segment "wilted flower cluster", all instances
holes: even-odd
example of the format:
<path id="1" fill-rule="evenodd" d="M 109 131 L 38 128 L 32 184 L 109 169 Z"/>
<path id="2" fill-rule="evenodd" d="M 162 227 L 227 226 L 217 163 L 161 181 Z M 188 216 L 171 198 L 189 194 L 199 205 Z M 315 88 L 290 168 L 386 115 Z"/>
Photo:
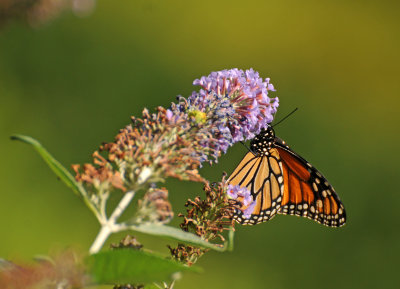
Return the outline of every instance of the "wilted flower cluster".
<path id="1" fill-rule="evenodd" d="M 79 182 L 83 182 L 94 187 L 95 190 L 99 193 L 110 191 L 113 187 L 125 191 L 124 185 L 120 174 L 118 171 L 114 171 L 112 165 L 103 157 L 97 151 L 93 153 L 93 159 L 94 165 L 90 164 L 84 164 L 82 169 L 79 164 L 72 165 L 72 167 L 76 173 L 76 178 Z"/>
<path id="2" fill-rule="evenodd" d="M 226 192 L 226 184 L 224 180 L 222 182 L 204 186 L 205 195 L 205 199 L 197 197 L 193 200 L 189 199 L 185 205 L 188 209 L 185 215 L 181 214 L 179 216 L 184 218 L 184 219 L 180 226 L 184 231 L 193 233 L 200 237 L 206 241 L 215 241 L 218 239 L 221 241 L 226 241 L 222 234 L 225 230 L 229 230 L 233 229 L 234 223 L 232 217 L 238 206 L 238 201 L 229 198 Z M 209 249 L 200 248 L 188 245 L 178 244 L 177 248 L 170 248 L 171 254 L 173 258 L 189 265 L 191 265 Z"/>
<path id="3" fill-rule="evenodd" d="M 205 136 L 197 135 L 195 131 L 190 131 L 190 128 L 186 121 L 182 118 L 171 123 L 167 116 L 167 111 L 160 106 L 157 113 L 150 114 L 146 108 L 143 112 L 143 118 L 138 118 L 132 117 L 132 123 L 120 131 L 114 142 L 102 145 L 101 150 L 108 152 L 108 160 L 114 164 L 119 171 L 127 186 L 131 188 L 138 183 L 162 181 L 166 177 L 176 177 L 174 178 L 196 181 L 205 181 L 199 174 L 197 169 L 200 164 L 198 156 L 198 151 L 205 149 L 200 146 L 200 139 Z"/>
<path id="4" fill-rule="evenodd" d="M 168 190 L 165 188 L 150 188 L 146 193 L 142 199 L 138 201 L 138 207 L 137 211 L 133 220 L 134 223 L 143 223 L 162 224 L 167 223 L 172 220 L 174 214 L 172 210 L 172 206 L 168 200 Z"/>
<path id="5" fill-rule="evenodd" d="M 184 118 L 176 119 L 173 123 L 167 116 L 167 111 L 160 106 L 157 113 L 150 114 L 146 108 L 143 112 L 143 118 L 132 117 L 132 123 L 120 131 L 114 142 L 101 145 L 100 150 L 106 157 L 102 157 L 98 152 L 94 152 L 94 164 L 85 164 L 81 173 L 79 164 L 72 166 L 77 173 L 76 179 L 85 184 L 96 188 L 100 186 L 110 188 L 109 184 L 118 189 L 136 190 L 145 183 L 162 181 L 167 177 L 174 177 L 182 180 L 205 181 L 198 173 L 200 162 L 199 153 L 208 150 L 200 145 L 201 138 L 207 137 L 205 135 L 197 134 L 195 130 L 191 130 L 190 126 Z"/>
<path id="6" fill-rule="evenodd" d="M 140 242 L 138 242 L 136 238 L 134 236 L 128 235 L 127 235 L 117 244 L 114 243 L 110 245 L 112 249 L 126 249 L 128 248 L 136 250 L 141 250 L 143 246 Z"/>

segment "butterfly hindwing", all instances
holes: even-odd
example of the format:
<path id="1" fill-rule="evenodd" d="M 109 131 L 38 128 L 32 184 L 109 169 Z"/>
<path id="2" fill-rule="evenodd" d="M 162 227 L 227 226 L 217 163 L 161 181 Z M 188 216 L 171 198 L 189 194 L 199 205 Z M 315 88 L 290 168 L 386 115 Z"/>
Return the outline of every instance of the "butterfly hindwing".
<path id="1" fill-rule="evenodd" d="M 282 161 L 284 184 L 284 189 L 282 203 L 278 214 L 287 214 L 300 216 L 309 218 L 327 226 L 338 227 L 344 225 L 346 218 L 344 207 L 333 188 L 322 174 L 314 167 L 304 159 L 291 150 L 282 140 L 276 138 L 274 143 Z"/>
<path id="2" fill-rule="evenodd" d="M 271 149 L 267 155 L 261 156 L 256 156 L 251 152 L 247 153 L 227 181 L 230 185 L 238 185 L 241 187 L 246 187 L 251 193 L 256 204 L 250 218 L 244 218 L 241 210 L 236 211 L 234 218 L 238 223 L 252 225 L 267 221 L 275 216 L 280 207 L 284 187 L 283 184 L 282 164 L 277 149 Z"/>

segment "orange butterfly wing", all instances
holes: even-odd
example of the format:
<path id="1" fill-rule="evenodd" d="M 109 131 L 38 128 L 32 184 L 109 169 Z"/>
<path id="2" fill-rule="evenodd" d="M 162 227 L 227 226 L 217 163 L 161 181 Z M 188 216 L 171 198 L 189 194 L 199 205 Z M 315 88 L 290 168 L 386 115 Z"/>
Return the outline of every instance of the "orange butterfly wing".
<path id="1" fill-rule="evenodd" d="M 271 142 L 264 134 L 255 138 L 256 155 L 251 152 L 247 153 L 227 181 L 229 184 L 247 188 L 251 193 L 256 204 L 250 217 L 244 219 L 243 214 L 244 207 L 236 210 L 234 219 L 241 224 L 253 225 L 270 220 L 277 214 L 287 214 L 310 218 L 326 226 L 337 227 L 343 226 L 346 221 L 346 214 L 342 203 L 333 188 L 322 174 L 308 162 L 293 151 L 280 139 L 276 137 Z"/>
<path id="2" fill-rule="evenodd" d="M 346 220 L 346 214 L 342 203 L 333 188 L 322 174 L 308 162 L 291 150 L 278 138 L 275 139 L 275 147 L 279 154 L 282 164 L 283 171 L 284 187 L 281 206 L 277 214 L 287 214 L 305 217 L 312 219 L 324 225 L 334 227 L 339 227 L 344 225 Z"/>
<path id="3" fill-rule="evenodd" d="M 237 210 L 234 216 L 234 219 L 241 224 L 252 225 L 264 222 L 274 217 L 279 210 L 284 186 L 283 184 L 282 165 L 278 151 L 275 149 L 269 149 L 269 156 L 256 156 L 251 152 L 247 153 L 227 181 L 230 185 L 238 185 L 241 187 L 246 187 L 251 193 L 256 204 L 250 217 L 245 219 L 241 210 Z"/>

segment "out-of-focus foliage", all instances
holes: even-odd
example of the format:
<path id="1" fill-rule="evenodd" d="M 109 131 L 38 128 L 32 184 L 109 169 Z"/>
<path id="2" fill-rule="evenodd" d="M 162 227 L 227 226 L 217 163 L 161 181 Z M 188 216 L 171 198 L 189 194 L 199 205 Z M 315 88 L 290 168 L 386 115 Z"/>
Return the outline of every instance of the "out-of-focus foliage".
<path id="1" fill-rule="evenodd" d="M 5 265 L 1 266 L 0 275 L 0 288 L 5 289 L 61 288 L 82 288 L 88 284 L 92 284 L 91 278 L 87 273 L 86 266 L 83 265 L 83 257 L 71 250 L 68 250 L 51 257 L 45 256 L 37 257 L 34 263 L 28 264 L 16 264 L 9 262 Z"/>
<path id="2" fill-rule="evenodd" d="M 24 145 L 9 141 L 9 136 L 16 133 L 28 134 L 36 138 L 64 164 L 89 162 L 91 153 L 104 141 L 110 142 L 120 129 L 129 123 L 131 115 L 140 116 L 143 107 L 168 106 L 178 93 L 187 96 L 195 89 L 191 84 L 193 80 L 212 71 L 232 67 L 246 68 L 253 67 L 264 77 L 270 77 L 280 101 L 278 120 L 297 106 L 300 110 L 276 128 L 277 135 L 324 173 L 340 195 L 348 213 L 348 225 L 339 229 L 326 228 L 311 221 L 288 216 L 278 216 L 269 222 L 252 227 L 237 226 L 235 251 L 230 254 L 211 252 L 197 263 L 206 270 L 203 274 L 186 274 L 175 288 L 397 288 L 397 265 L 400 254 L 400 240 L 398 210 L 400 199 L 397 185 L 398 165 L 399 81 L 399 4 L 395 1 L 215 1 L 193 1 L 126 0 L 122 1 L 99 1 L 90 17 L 78 18 L 67 11 L 52 21 L 33 29 L 15 20 L 2 27 L 0 38 L 0 148 L 2 152 L 0 207 L 0 257 L 29 260 L 35 254 L 48 252 L 49 248 L 78 245 L 86 251 L 98 232 L 97 222 L 77 197 L 58 181 L 38 156 Z M 247 150 L 237 144 L 211 168 L 206 164 L 200 173 L 211 180 L 220 180 L 222 171 L 231 172 Z M 200 193 L 203 185 L 170 180 L 166 184 L 174 210 L 183 212 L 185 200 Z M 169 253 L 166 244 L 144 235 L 137 235 L 139 241 L 154 249 Z M 109 241 L 114 242 L 123 236 L 116 236 Z"/>
<path id="3" fill-rule="evenodd" d="M 0 0 L 0 27 L 6 24 L 10 21 L 17 20 L 28 23 L 30 26 L 35 27 L 50 21 L 59 16 L 64 11 L 73 11 L 76 15 L 80 15 L 82 16 L 90 14 L 95 5 L 95 0 Z"/>

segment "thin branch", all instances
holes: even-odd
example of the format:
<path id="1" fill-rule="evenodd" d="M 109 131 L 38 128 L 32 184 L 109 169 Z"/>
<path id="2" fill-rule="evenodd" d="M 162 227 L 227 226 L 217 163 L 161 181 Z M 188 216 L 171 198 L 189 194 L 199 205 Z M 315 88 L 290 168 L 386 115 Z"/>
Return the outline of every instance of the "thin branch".
<path id="1" fill-rule="evenodd" d="M 118 219 L 122 214 L 135 196 L 135 192 L 133 191 L 128 191 L 121 200 L 117 206 L 114 211 L 111 215 L 109 219 L 109 222 L 111 222 L 115 224 Z"/>
<path id="2" fill-rule="evenodd" d="M 96 253 L 100 250 L 111 233 L 119 231 L 119 227 L 116 223 L 118 219 L 122 214 L 131 202 L 135 195 L 135 191 L 128 191 L 120 201 L 108 220 L 104 220 L 101 224 L 102 226 L 97 236 L 89 250 L 89 253 L 92 254 Z"/>
<path id="3" fill-rule="evenodd" d="M 109 226 L 107 225 L 103 225 L 100 230 L 95 240 L 89 250 L 89 251 L 90 254 L 94 254 L 98 252 L 102 247 L 107 239 L 111 233 L 111 230 Z"/>

